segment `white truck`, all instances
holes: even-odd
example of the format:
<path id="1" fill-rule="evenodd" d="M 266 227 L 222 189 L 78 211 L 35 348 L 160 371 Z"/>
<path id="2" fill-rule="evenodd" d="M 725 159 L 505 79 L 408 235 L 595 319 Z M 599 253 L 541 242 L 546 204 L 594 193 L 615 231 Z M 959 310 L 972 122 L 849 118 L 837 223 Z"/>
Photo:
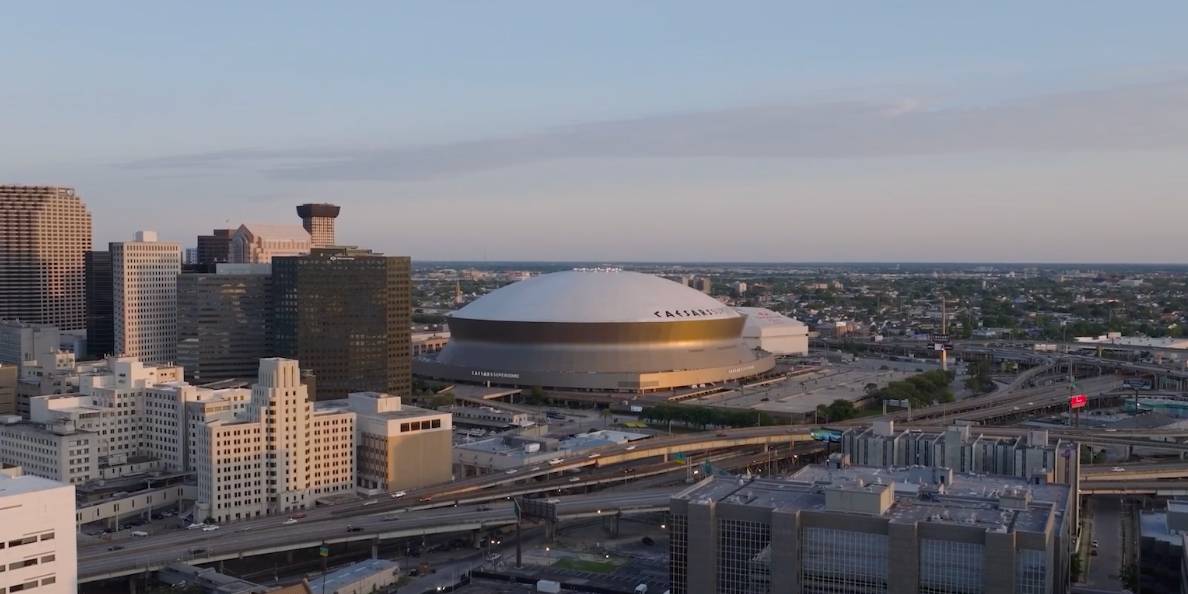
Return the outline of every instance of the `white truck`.
<path id="1" fill-rule="evenodd" d="M 561 590 L 561 586 L 559 582 L 551 580 L 538 580 L 536 587 L 536 592 L 548 593 L 553 594 L 558 594 Z"/>

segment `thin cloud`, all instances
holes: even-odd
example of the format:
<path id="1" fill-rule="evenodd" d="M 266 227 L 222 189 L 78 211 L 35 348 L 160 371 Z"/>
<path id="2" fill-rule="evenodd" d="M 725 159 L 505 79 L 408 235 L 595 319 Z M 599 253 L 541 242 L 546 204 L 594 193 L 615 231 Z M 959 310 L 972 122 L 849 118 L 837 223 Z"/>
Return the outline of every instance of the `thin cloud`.
<path id="1" fill-rule="evenodd" d="M 881 103 L 848 101 L 794 104 L 678 114 L 584 124 L 517 136 L 441 144 L 373 149 L 247 149 L 174 156 L 124 163 L 121 167 L 144 170 L 247 168 L 278 178 L 296 180 L 375 180 L 406 181 L 458 175 L 561 159 L 734 158 L 776 158 L 809 159 L 870 158 L 997 151 L 1018 152 L 1051 152 L 1168 149 L 1188 146 L 1188 80 L 1041 96 L 979 108 L 932 108 L 911 97 Z"/>

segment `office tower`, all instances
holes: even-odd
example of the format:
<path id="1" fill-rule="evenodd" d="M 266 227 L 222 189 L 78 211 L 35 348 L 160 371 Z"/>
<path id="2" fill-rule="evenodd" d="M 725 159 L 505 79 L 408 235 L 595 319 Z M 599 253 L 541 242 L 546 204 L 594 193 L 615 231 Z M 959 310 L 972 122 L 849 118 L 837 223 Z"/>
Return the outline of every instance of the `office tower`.
<path id="1" fill-rule="evenodd" d="M 410 389 L 410 260 L 406 257 L 391 257 L 351 247 L 319 248 L 306 256 L 276 258 L 273 262 L 274 347 L 280 355 L 299 359 L 305 368 L 313 371 L 317 380 L 317 399 L 345 398 L 350 392 L 371 391 L 407 396 Z"/>
<path id="2" fill-rule="evenodd" d="M 272 358 L 260 361 L 258 381 L 252 388 L 251 402 L 241 417 L 232 420 L 216 419 L 196 427 L 196 437 L 192 453 L 199 490 L 195 519 L 209 518 L 222 522 L 305 509 L 313 506 L 318 498 L 353 491 L 355 464 L 354 437 L 354 413 L 335 407 L 314 406 L 301 379 L 298 361 Z"/>
<path id="3" fill-rule="evenodd" d="M 214 229 L 210 235 L 198 235 L 197 240 L 197 266 L 207 273 L 213 271 L 216 264 L 230 262 L 230 252 L 232 239 L 235 229 Z"/>
<path id="4" fill-rule="evenodd" d="M 181 247 L 177 242 L 160 242 L 154 231 L 141 231 L 136 233 L 134 241 L 112 243 L 110 247 L 113 275 L 113 313 L 114 347 L 116 354 L 136 357 L 146 363 L 164 363 L 176 360 L 177 340 L 177 276 L 181 271 Z"/>
<path id="5" fill-rule="evenodd" d="M 452 461 L 452 414 L 402 404 L 401 397 L 373 392 L 361 392 L 348 395 L 347 407 L 355 413 L 356 485 L 361 491 L 372 492 L 406 490 L 450 481 Z"/>
<path id="6" fill-rule="evenodd" d="M 84 253 L 92 247 L 91 215 L 72 188 L 29 186 L 0 186 L 0 319 L 18 319 L 29 322 L 51 324 L 63 330 L 80 330 L 85 328 L 84 283 Z"/>
<path id="7" fill-rule="evenodd" d="M 987 594 L 1046 594 L 1067 591 L 1070 553 L 1075 547 L 1071 536 L 1079 521 L 1070 504 L 1077 496 L 1076 488 L 1007 478 L 954 474 L 951 469 L 917 467 L 891 470 L 867 467 L 846 467 L 842 455 L 836 455 L 837 465 L 807 467 L 786 480 L 713 477 L 679 493 L 670 502 L 670 577 L 672 594 L 688 594 L 885 592 L 889 594 L 914 594 L 922 592 L 981 592 Z"/>
<path id="8" fill-rule="evenodd" d="M 115 353 L 114 342 L 113 283 L 110 251 L 88 251 L 85 258 L 86 281 L 85 286 L 87 353 L 90 357 L 99 358 Z"/>
<path id="9" fill-rule="evenodd" d="M 233 378 L 249 378 L 255 375 L 260 359 L 273 355 L 270 341 L 269 322 L 271 315 L 271 267 L 266 264 L 235 264 L 219 263 L 215 273 L 186 273 L 178 276 L 178 362 L 185 370 L 187 379 L 198 384 Z"/>
<path id="10" fill-rule="evenodd" d="M 41 354 L 56 353 L 60 351 L 61 334 L 58 328 L 52 325 L 13 320 L 1 320 L 0 325 L 0 363 L 11 363 L 21 367 L 36 364 Z"/>
<path id="11" fill-rule="evenodd" d="M 335 240 L 335 220 L 340 212 L 340 206 L 324 203 L 317 204 L 313 203 L 308 203 L 297 206 L 297 212 L 302 221 L 304 229 L 310 234 L 312 248 L 328 247 L 336 245 Z"/>
<path id="12" fill-rule="evenodd" d="M 268 264 L 274 257 L 304 255 L 310 253 L 311 245 L 309 233 L 299 225 L 278 225 L 246 224 L 240 226 L 232 236 L 230 247 L 230 263 Z"/>
<path id="13" fill-rule="evenodd" d="M 77 564 L 74 486 L 38 477 L 25 475 L 20 467 L 0 469 L 0 541 L 7 546 L 0 547 L 0 566 L 7 570 L 0 573 L 0 592 L 34 591 L 38 594 L 73 594 L 77 589 Z"/>
<path id="14" fill-rule="evenodd" d="M 17 414 L 17 397 L 18 369 L 15 364 L 0 363 L 0 415 L 13 415 Z"/>

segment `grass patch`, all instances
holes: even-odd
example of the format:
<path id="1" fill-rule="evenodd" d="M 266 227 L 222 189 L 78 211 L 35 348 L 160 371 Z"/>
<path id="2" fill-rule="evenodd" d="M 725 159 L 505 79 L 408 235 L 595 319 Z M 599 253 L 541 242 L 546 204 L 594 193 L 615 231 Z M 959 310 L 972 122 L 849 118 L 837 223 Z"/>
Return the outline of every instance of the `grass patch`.
<path id="1" fill-rule="evenodd" d="M 562 569 L 595 573 L 611 573 L 617 568 L 617 564 L 610 561 L 599 561 L 587 560 L 576 558 L 564 558 L 557 561 L 553 566 L 557 568 Z"/>

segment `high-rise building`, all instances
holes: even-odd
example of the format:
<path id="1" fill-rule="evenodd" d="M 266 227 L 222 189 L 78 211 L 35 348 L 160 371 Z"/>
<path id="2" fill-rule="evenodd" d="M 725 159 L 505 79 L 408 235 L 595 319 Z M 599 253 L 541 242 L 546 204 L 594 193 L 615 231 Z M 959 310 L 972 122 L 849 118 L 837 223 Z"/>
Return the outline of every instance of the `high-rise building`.
<path id="1" fill-rule="evenodd" d="M 85 262 L 86 277 L 85 290 L 87 346 L 88 356 L 99 358 L 115 353 L 114 341 L 113 276 L 110 251 L 91 251 L 86 253 Z"/>
<path id="2" fill-rule="evenodd" d="M 0 564 L 6 571 L 0 572 L 0 592 L 19 592 L 30 591 L 40 594 L 72 594 L 77 591 L 77 565 L 74 486 L 39 477 L 25 475 L 19 467 L 0 469 L 0 539 L 6 546 L 0 548 Z"/>
<path id="3" fill-rule="evenodd" d="M 136 357 L 146 363 L 165 363 L 175 361 L 177 349 L 177 277 L 181 270 L 181 246 L 175 242 L 161 242 L 154 231 L 141 231 L 136 233 L 135 241 L 110 243 L 113 278 L 113 313 L 114 349 L 117 355 Z"/>
<path id="4" fill-rule="evenodd" d="M 956 474 L 950 469 L 917 467 L 901 469 L 809 466 L 787 479 L 749 479 L 714 477 L 678 493 L 670 502 L 670 577 L 672 594 L 706 594 L 883 592 L 889 594 L 976 592 L 987 594 L 1052 594 L 1068 592 L 1070 553 L 1076 548 L 1072 538 L 1078 519 L 1070 502 L 1078 496 L 1075 488 L 1006 478 Z"/>
<path id="5" fill-rule="evenodd" d="M 303 227 L 311 236 L 311 246 L 315 248 L 336 246 L 335 229 L 335 220 L 341 211 L 338 205 L 323 203 L 308 203 L 297 206 L 297 212 L 303 223 Z"/>
<path id="6" fill-rule="evenodd" d="M 240 226 L 232 236 L 230 247 L 230 263 L 269 264 L 274 257 L 304 255 L 310 253 L 311 245 L 309 233 L 299 225 L 279 225 L 245 224 Z"/>
<path id="7" fill-rule="evenodd" d="M 351 247 L 319 248 L 306 256 L 280 257 L 273 260 L 273 345 L 280 355 L 297 359 L 316 376 L 318 400 L 346 397 L 351 392 L 370 391 L 387 393 L 399 396 L 410 394 L 410 260 L 406 257 L 393 257 Z"/>
<path id="8" fill-rule="evenodd" d="M 85 328 L 84 283 L 84 254 L 91 249 L 92 234 L 91 217 L 84 204 L 71 188 L 32 186 L 0 186 L 0 319 L 18 319 L 29 322 L 51 324 L 63 330 L 80 330 Z"/>
<path id="9" fill-rule="evenodd" d="M 235 229 L 214 229 L 210 235 L 198 235 L 197 240 L 197 266 L 207 272 L 213 271 L 216 264 L 230 262 L 230 252 L 232 239 Z"/>
<path id="10" fill-rule="evenodd" d="M 196 519 L 208 518 L 223 522 L 306 509 L 321 498 L 353 491 L 355 466 L 354 431 L 355 414 L 342 408 L 314 406 L 301 377 L 297 361 L 273 358 L 261 360 L 258 381 L 252 388 L 252 399 L 242 417 L 232 420 L 214 420 L 197 427 L 193 453 L 199 489 Z"/>
<path id="11" fill-rule="evenodd" d="M 178 276 L 178 362 L 184 369 L 188 380 L 199 383 L 235 378 L 250 378 L 256 374 L 259 360 L 274 354 L 270 342 L 269 322 L 271 315 L 271 267 L 267 264 L 237 264 L 217 263 L 215 273 L 185 273 Z"/>
<path id="12" fill-rule="evenodd" d="M 57 353 L 60 349 L 61 333 L 56 326 L 12 320 L 0 321 L 0 363 L 12 363 L 20 367 L 36 364 L 42 355 L 48 353 Z"/>

